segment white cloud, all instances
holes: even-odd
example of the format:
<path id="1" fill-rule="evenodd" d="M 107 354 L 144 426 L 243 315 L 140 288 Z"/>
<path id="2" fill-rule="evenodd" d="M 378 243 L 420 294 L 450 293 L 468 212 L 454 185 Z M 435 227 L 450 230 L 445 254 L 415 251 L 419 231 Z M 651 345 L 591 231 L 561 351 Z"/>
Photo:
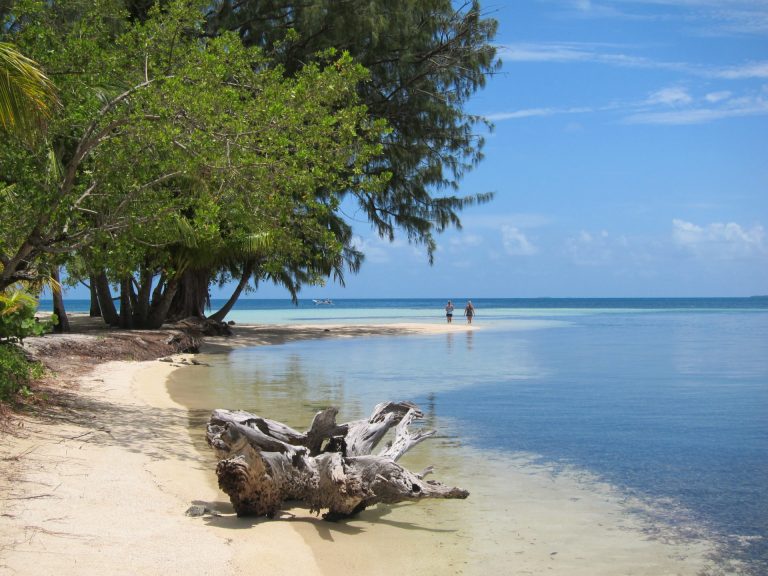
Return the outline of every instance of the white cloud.
<path id="1" fill-rule="evenodd" d="M 706 94 L 704 98 L 706 101 L 713 104 L 719 102 L 730 99 L 733 93 L 729 91 L 720 91 L 718 92 L 714 92 Z"/>
<path id="2" fill-rule="evenodd" d="M 730 91 L 719 91 L 697 96 L 693 95 L 683 88 L 664 88 L 652 93 L 644 100 L 637 102 L 615 103 L 600 107 L 534 108 L 486 115 L 487 119 L 494 122 L 561 115 L 591 114 L 613 112 L 626 114 L 620 122 L 627 124 L 690 125 L 701 124 L 731 118 L 768 115 L 768 93 L 750 94 L 739 96 Z"/>
<path id="3" fill-rule="evenodd" d="M 683 63 L 663 62 L 640 56 L 636 56 L 616 51 L 616 45 L 578 42 L 543 42 L 539 43 L 516 43 L 497 46 L 497 53 L 504 62 L 532 62 L 539 63 L 543 62 L 558 63 L 595 63 L 627 68 L 667 69 L 672 70 L 688 70 L 689 66 Z"/>
<path id="4" fill-rule="evenodd" d="M 689 125 L 694 124 L 701 124 L 723 119 L 763 115 L 768 115 L 768 101 L 761 96 L 756 97 L 750 97 L 732 98 L 715 102 L 707 101 L 707 105 L 701 106 L 682 107 L 672 110 L 655 111 L 651 110 L 640 110 L 626 117 L 623 122 L 629 124 Z"/>
<path id="5" fill-rule="evenodd" d="M 664 87 L 651 93 L 642 100 L 617 101 L 584 106 L 535 106 L 485 115 L 491 121 L 497 121 L 546 118 L 563 115 L 582 115 L 614 112 L 626 116 L 620 121 L 626 124 L 690 125 L 726 119 L 768 114 L 768 98 L 755 83 L 768 78 L 768 59 L 757 59 L 725 65 L 718 65 L 654 59 L 638 54 L 643 47 L 609 43 L 587 42 L 554 42 L 509 43 L 498 47 L 498 54 L 503 61 L 513 65 L 520 63 L 549 63 L 565 65 L 598 65 L 627 69 L 657 70 L 677 73 L 686 79 L 677 81 L 679 85 Z M 693 21 L 706 11 L 706 19 L 712 22 L 726 22 L 738 12 L 761 17 L 768 25 L 768 3 L 763 0 L 650 0 L 626 0 L 623 4 L 628 7 L 632 4 L 656 5 L 660 11 L 658 16 L 677 17 L 679 8 Z M 568 4 L 581 13 L 595 15 L 607 6 L 607 2 L 567 0 Z M 691 77 L 707 79 L 708 91 L 697 94 L 679 83 L 692 84 Z M 728 8 L 718 8 L 721 2 L 728 2 Z"/>
<path id="6" fill-rule="evenodd" d="M 497 46 L 497 53 L 504 62 L 564 62 L 587 61 L 594 59 L 591 51 L 583 47 L 585 45 L 570 43 L 519 43 L 515 44 Z"/>
<path id="7" fill-rule="evenodd" d="M 618 45 L 580 42 L 542 42 L 540 43 L 516 43 L 497 46 L 497 52 L 503 62 L 560 63 L 591 63 L 626 68 L 674 71 L 700 77 L 730 80 L 743 80 L 768 78 L 768 61 L 764 60 L 733 64 L 729 66 L 714 67 L 685 62 L 664 61 L 626 53 Z"/>
<path id="8" fill-rule="evenodd" d="M 467 247 L 474 248 L 479 246 L 483 243 L 483 239 L 481 236 L 474 234 L 469 234 L 459 233 L 452 237 L 449 241 L 450 246 L 461 248 Z"/>
<path id="9" fill-rule="evenodd" d="M 595 234 L 582 230 L 577 236 L 566 239 L 566 251 L 577 265 L 591 266 L 598 266 L 610 263 L 613 259 L 613 241 L 607 231 L 603 230 Z M 620 237 L 619 242 L 626 245 L 626 240 Z"/>
<path id="10" fill-rule="evenodd" d="M 706 74 L 710 76 L 723 79 L 736 80 L 768 78 L 768 61 L 752 62 L 745 64 L 710 70 Z"/>
<path id="11" fill-rule="evenodd" d="M 575 9 L 575 14 L 581 16 L 610 17 L 623 20 L 680 21 L 685 28 L 701 35 L 761 34 L 768 30 L 768 5 L 762 0 L 613 0 L 607 1 L 569 0 L 566 5 Z"/>
<path id="12" fill-rule="evenodd" d="M 651 93 L 642 100 L 607 103 L 603 105 L 581 106 L 540 106 L 487 114 L 486 118 L 491 121 L 498 121 L 545 118 L 563 115 L 583 115 L 614 112 L 625 116 L 621 121 L 626 124 L 686 125 L 707 123 L 724 119 L 768 114 L 768 92 L 760 92 L 759 87 L 743 88 L 737 93 L 729 86 L 716 87 L 702 94 L 696 94 L 684 87 L 679 85 L 664 87 Z M 666 62 L 622 53 L 621 48 L 614 45 L 592 43 L 555 42 L 551 43 L 524 43 L 507 45 L 500 48 L 500 54 L 503 60 L 515 62 L 592 63 L 628 68 L 637 68 L 667 70 L 724 82 L 753 81 L 768 78 L 768 61 L 757 61 L 725 67 L 715 67 L 676 62 Z"/>
<path id="13" fill-rule="evenodd" d="M 352 243 L 355 248 L 365 254 L 365 261 L 368 263 L 374 263 L 379 264 L 391 262 L 391 249 L 396 243 L 385 243 L 381 238 L 364 238 L 361 236 L 354 236 Z"/>
<path id="14" fill-rule="evenodd" d="M 746 258 L 768 255 L 768 246 L 765 239 L 765 229 L 760 225 L 756 225 L 751 228 L 745 228 L 735 222 L 723 223 L 712 223 L 702 226 L 679 219 L 673 219 L 672 238 L 676 245 L 698 257 L 705 259 L 721 260 Z"/>
<path id="15" fill-rule="evenodd" d="M 554 108 L 532 108 L 528 109 L 522 109 L 509 112 L 495 113 L 489 114 L 485 116 L 486 119 L 493 122 L 514 119 L 521 119 L 535 117 L 545 117 L 554 115 L 559 113 L 558 109 Z"/>
<path id="16" fill-rule="evenodd" d="M 509 255 L 516 256 L 529 256 L 538 253 L 538 249 L 526 236 L 519 228 L 509 225 L 505 225 L 501 226 L 502 242 L 505 252 Z"/>
<path id="17" fill-rule="evenodd" d="M 669 87 L 657 91 L 651 94 L 647 100 L 646 103 L 650 105 L 656 105 L 673 106 L 686 105 L 691 103 L 693 99 L 689 94 L 686 89 L 679 87 Z"/>
<path id="18" fill-rule="evenodd" d="M 524 213 L 493 214 L 486 214 L 482 215 L 474 213 L 469 213 L 464 217 L 462 217 L 462 222 L 465 230 L 475 229 L 498 230 L 504 226 L 512 226 L 523 229 L 538 228 L 551 225 L 553 222 L 553 218 L 547 214 L 537 213 Z"/>
<path id="19" fill-rule="evenodd" d="M 547 117 L 565 114 L 582 114 L 594 112 L 594 108 L 584 107 L 571 107 L 569 108 L 537 108 L 523 109 L 502 113 L 496 113 L 485 116 L 486 119 L 493 122 L 514 119 L 522 119 L 536 117 Z"/>

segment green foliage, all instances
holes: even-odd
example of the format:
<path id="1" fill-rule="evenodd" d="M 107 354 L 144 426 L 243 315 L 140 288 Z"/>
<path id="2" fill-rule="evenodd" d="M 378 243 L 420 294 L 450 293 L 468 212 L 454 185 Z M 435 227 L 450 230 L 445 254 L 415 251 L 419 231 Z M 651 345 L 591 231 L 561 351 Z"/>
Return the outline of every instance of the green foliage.
<path id="1" fill-rule="evenodd" d="M 19 290 L 0 293 L 0 344 L 22 342 L 25 337 L 41 335 L 49 331 L 56 321 L 55 315 L 50 321 L 40 322 L 35 318 L 37 307 L 37 302 L 33 296 Z"/>
<path id="2" fill-rule="evenodd" d="M 5 343 L 0 343 L 0 401 L 7 401 L 12 399 L 15 394 L 26 391 L 32 380 L 42 377 L 44 370 L 43 366 L 39 363 L 28 361 L 19 347 L 13 344 Z"/>
<path id="3" fill-rule="evenodd" d="M 43 368 L 41 364 L 28 361 L 16 343 L 21 343 L 25 337 L 40 335 L 50 330 L 55 318 L 48 322 L 39 322 L 34 318 L 38 303 L 32 296 L 20 290 L 0 292 L 0 401 L 11 400 L 15 394 L 26 391 L 28 386 L 33 379 L 41 377 L 43 373 Z"/>
<path id="4" fill-rule="evenodd" d="M 22 137 L 28 138 L 36 133 L 50 116 L 57 103 L 55 88 L 51 82 L 39 68 L 36 63 L 22 54 L 11 44 L 0 42 L 0 126 L 7 131 L 11 131 Z"/>
<path id="5" fill-rule="evenodd" d="M 353 195 L 378 232 L 391 238 L 398 227 L 434 252 L 434 233 L 459 223 L 458 210 L 490 197 L 482 194 L 463 197 L 442 194 L 455 188 L 463 173 L 481 158 L 482 141 L 472 131 L 480 119 L 464 112 L 461 106 L 495 68 L 493 20 L 481 18 L 479 3 L 469 2 L 456 9 L 450 0 L 230 1 L 18 0 L 0 10 L 0 42 L 10 42 L 40 65 L 57 86 L 61 105 L 49 123 L 46 141 L 30 142 L 12 137 L 0 152 L 0 290 L 18 281 L 33 281 L 74 253 L 85 262 L 76 268 L 84 275 L 105 270 L 111 283 L 136 291 L 122 301 L 147 310 L 149 298 L 170 296 L 187 270 L 208 270 L 208 279 L 236 277 L 242 271 L 285 284 L 294 295 L 303 283 L 321 283 L 330 275 L 342 280 L 344 269 L 358 270 L 363 256 L 353 245 L 352 227 L 339 208 L 345 195 Z"/>
<path id="6" fill-rule="evenodd" d="M 207 39 L 200 25 L 206 2 L 173 1 L 128 19 L 116 0 L 67 3 L 21 0 L 15 5 L 24 25 L 12 27 L 14 40 L 47 67 L 60 90 L 63 110 L 50 124 L 50 146 L 29 147 L 15 141 L 0 151 L 0 218 L 4 223 L 0 238 L 0 287 L 36 272 L 28 263 L 79 250 L 92 270 L 105 268 L 115 282 L 142 270 L 169 280 L 206 255 L 220 255 L 255 234 L 270 236 L 270 250 L 260 254 L 265 270 L 283 270 L 286 266 L 309 269 L 313 278 L 324 273 L 316 264 L 318 250 L 326 255 L 321 261 L 337 267 L 348 252 L 329 222 L 339 218 L 337 189 L 375 192 L 385 184 L 389 174 L 365 175 L 361 168 L 380 152 L 386 123 L 370 119 L 355 90 L 368 74 L 346 54 L 329 51 L 289 77 L 257 47 L 246 47 L 234 32 Z M 57 162 L 50 161 L 51 146 Z"/>
<path id="7" fill-rule="evenodd" d="M 348 51 L 354 59 L 369 70 L 369 79 L 358 86 L 359 95 L 372 118 L 385 120 L 392 131 L 383 142 L 382 153 L 364 167 L 368 174 L 390 173 L 386 186 L 373 190 L 352 190 L 365 214 L 382 236 L 393 238 L 396 229 L 403 229 L 411 241 L 425 243 L 431 256 L 435 246 L 433 234 L 453 225 L 460 226 L 458 211 L 474 203 L 489 201 L 492 195 L 453 196 L 462 176 L 482 159 L 483 138 L 476 134 L 476 126 L 486 123 L 482 118 L 466 113 L 463 108 L 470 96 L 485 85 L 486 77 L 499 68 L 492 41 L 496 31 L 496 20 L 484 17 L 478 0 L 458 3 L 447 0 L 329 0 L 220 0 L 209 13 L 209 31 L 237 30 L 246 43 L 261 46 L 281 62 L 288 74 L 293 74 L 320 51 L 333 47 Z"/>

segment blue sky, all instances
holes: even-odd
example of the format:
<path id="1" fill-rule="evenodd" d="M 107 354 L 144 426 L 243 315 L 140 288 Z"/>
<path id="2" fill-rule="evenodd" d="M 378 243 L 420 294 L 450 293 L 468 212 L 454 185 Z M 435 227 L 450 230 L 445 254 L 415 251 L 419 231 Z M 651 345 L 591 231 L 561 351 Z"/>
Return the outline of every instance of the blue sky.
<path id="1" fill-rule="evenodd" d="M 301 298 L 429 297 L 452 298 L 509 297 L 746 296 L 768 292 L 768 0 L 484 0 L 483 10 L 500 22 L 496 41 L 503 67 L 469 103 L 468 110 L 494 121 L 495 131 L 486 135 L 485 160 L 463 179 L 459 193 L 496 192 L 492 203 L 463 211 L 463 229 L 440 234 L 434 266 L 429 266 L 424 249 L 409 245 L 402 233 L 394 243 L 376 237 L 365 223 L 356 223 L 357 243 L 368 256 L 359 275 L 348 275 L 345 289 L 335 284 L 303 289 Z M 251 297 L 286 298 L 286 290 L 264 284 Z M 212 296 L 229 296 L 229 290 L 215 291 Z"/>
<path id="2" fill-rule="evenodd" d="M 347 277 L 347 287 L 306 288 L 302 297 L 503 297 L 744 296 L 768 293 L 768 38 L 768 0 L 519 0 L 483 3 L 483 10 L 500 21 L 496 42 L 504 67 L 470 103 L 468 109 L 493 121 L 496 129 L 487 138 L 484 161 L 462 181 L 461 193 L 495 191 L 495 201 L 463 212 L 463 231 L 440 234 L 435 264 L 430 268 L 424 250 L 410 245 L 402 237 L 392 243 L 374 237 L 364 225 L 358 225 L 358 243 L 368 255 L 360 275 Z M 263 286 L 257 296 L 282 298 L 284 291 Z"/>

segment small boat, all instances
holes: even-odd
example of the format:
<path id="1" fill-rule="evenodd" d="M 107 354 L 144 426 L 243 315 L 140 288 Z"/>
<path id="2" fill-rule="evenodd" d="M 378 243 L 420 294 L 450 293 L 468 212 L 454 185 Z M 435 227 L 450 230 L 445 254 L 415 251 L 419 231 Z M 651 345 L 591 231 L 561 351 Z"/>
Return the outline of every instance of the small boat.
<path id="1" fill-rule="evenodd" d="M 314 304 L 319 305 L 333 305 L 333 301 L 330 299 L 313 299 Z"/>

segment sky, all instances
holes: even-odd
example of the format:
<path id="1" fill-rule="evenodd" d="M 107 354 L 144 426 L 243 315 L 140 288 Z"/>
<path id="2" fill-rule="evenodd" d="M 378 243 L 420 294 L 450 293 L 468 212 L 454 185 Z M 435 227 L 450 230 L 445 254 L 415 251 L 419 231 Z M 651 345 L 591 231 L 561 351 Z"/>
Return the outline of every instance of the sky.
<path id="1" fill-rule="evenodd" d="M 482 10 L 500 22 L 495 42 L 503 66 L 469 102 L 466 110 L 489 118 L 496 128 L 486 136 L 485 159 L 461 181 L 460 194 L 494 191 L 494 201 L 462 211 L 462 229 L 439 234 L 434 266 L 430 266 L 424 249 L 409 244 L 402 234 L 393 243 L 377 238 L 365 223 L 356 224 L 357 244 L 368 255 L 359 275 L 346 275 L 346 286 L 305 287 L 300 297 L 362 298 L 413 297 L 477 298 L 488 297 L 636 297 L 747 296 L 768 292 L 768 0 L 484 0 Z M 285 290 L 262 285 L 254 297 L 285 297 Z"/>
<path id="2" fill-rule="evenodd" d="M 768 292 L 768 0 L 481 0 L 484 13 L 500 22 L 495 42 L 503 66 L 469 102 L 465 109 L 493 121 L 494 132 L 485 134 L 484 160 L 461 181 L 459 195 L 494 192 L 494 201 L 462 211 L 462 229 L 439 234 L 434 266 L 430 266 L 424 247 L 410 245 L 402 233 L 392 242 L 378 238 L 360 216 L 355 224 L 356 244 L 367 256 L 359 275 L 347 274 L 345 288 L 331 281 L 325 287 L 305 287 L 300 298 L 346 298 L 619 297 L 752 296 Z M 286 289 L 263 284 L 247 298 L 288 298 Z M 211 292 L 214 297 L 229 296 L 227 288 Z"/>

